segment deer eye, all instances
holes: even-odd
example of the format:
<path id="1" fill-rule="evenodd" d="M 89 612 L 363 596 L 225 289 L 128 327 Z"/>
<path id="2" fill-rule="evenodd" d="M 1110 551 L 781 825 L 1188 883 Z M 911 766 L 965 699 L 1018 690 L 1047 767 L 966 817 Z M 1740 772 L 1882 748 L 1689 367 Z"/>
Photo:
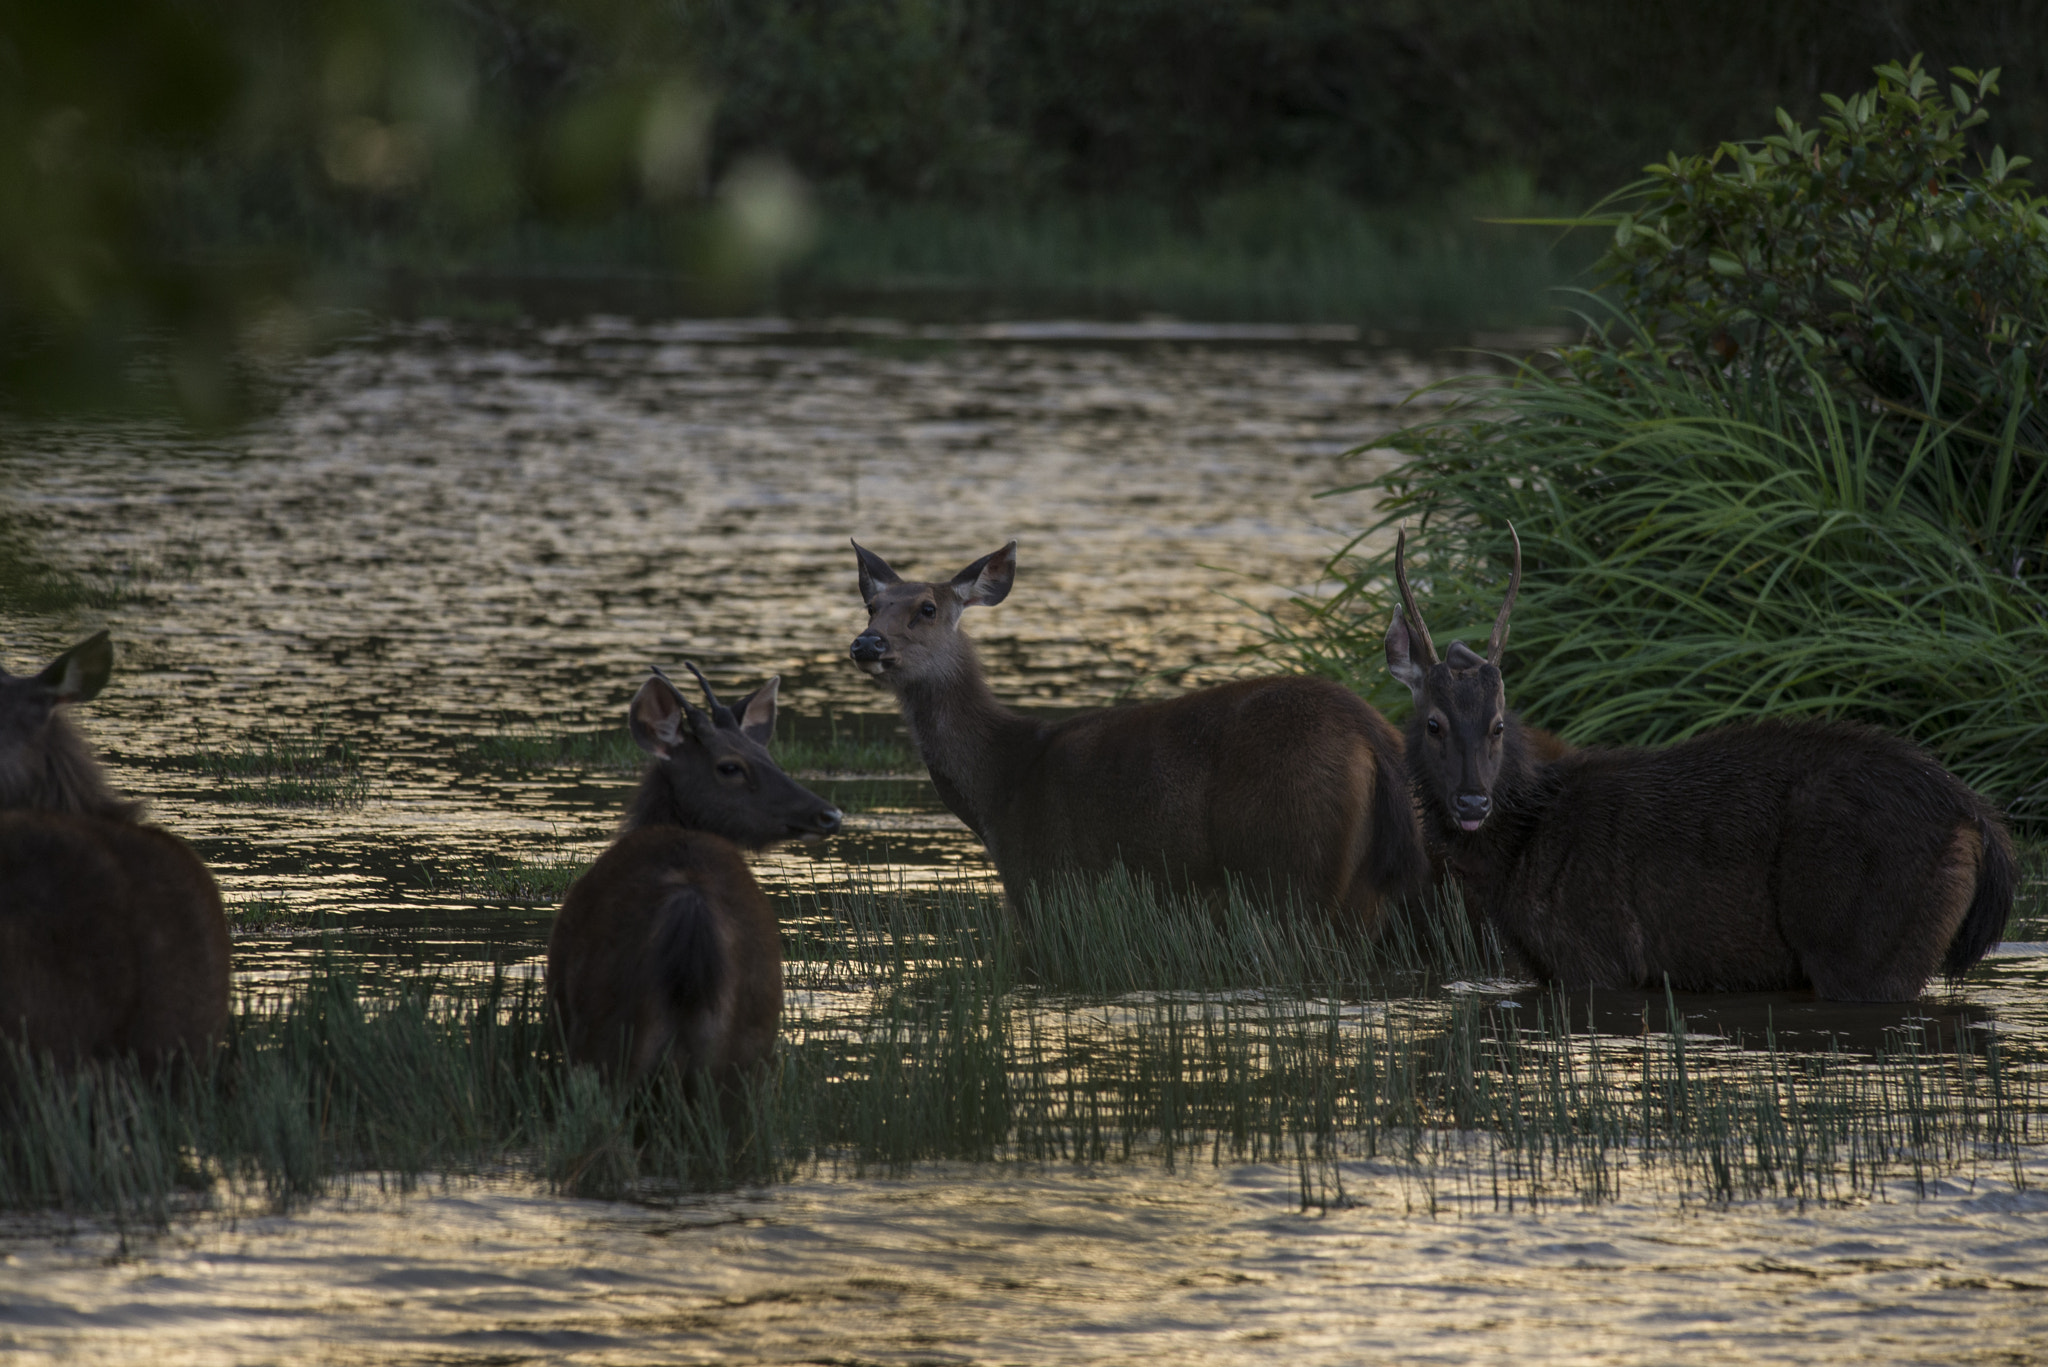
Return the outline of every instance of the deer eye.
<path id="1" fill-rule="evenodd" d="M 1500 736 L 1504 733 L 1504 720 L 1497 718 L 1493 724 L 1491 734 L 1496 738 Z"/>
<path id="2" fill-rule="evenodd" d="M 1427 732 L 1431 735 L 1437 735 L 1441 734 L 1441 725 L 1439 719 L 1433 716 L 1427 719 L 1426 726 Z"/>
<path id="3" fill-rule="evenodd" d="M 920 605 L 920 612 L 923 617 L 930 618 L 936 616 L 936 606 L 934 602 L 927 600 Z"/>
<path id="4" fill-rule="evenodd" d="M 745 773 L 744 766 L 735 761 L 728 760 L 719 762 L 715 767 L 718 774 L 724 777 L 733 777 Z"/>

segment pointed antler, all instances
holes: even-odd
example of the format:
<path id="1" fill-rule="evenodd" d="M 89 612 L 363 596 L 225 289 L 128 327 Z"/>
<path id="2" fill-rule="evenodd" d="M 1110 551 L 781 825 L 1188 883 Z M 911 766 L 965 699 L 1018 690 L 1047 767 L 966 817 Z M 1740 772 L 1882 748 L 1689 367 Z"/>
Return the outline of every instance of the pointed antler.
<path id="1" fill-rule="evenodd" d="M 1414 636 L 1419 639 L 1422 656 L 1420 667 L 1426 671 L 1438 662 L 1436 651 L 1419 609 L 1416 605 L 1405 572 L 1405 528 L 1401 528 L 1397 540 L 1394 571 L 1404 613 Z"/>
<path id="2" fill-rule="evenodd" d="M 1489 640 L 1486 657 L 1487 662 L 1499 668 L 1508 634 L 1508 620 L 1518 592 L 1521 575 L 1521 551 L 1518 535 L 1510 522 L 1509 528 L 1513 544 L 1513 558 L 1510 582 L 1503 605 L 1500 609 Z"/>
<path id="3" fill-rule="evenodd" d="M 729 708 L 718 700 L 705 675 L 694 663 L 686 660 L 684 664 L 696 678 L 705 696 L 710 714 L 717 724 L 724 727 L 730 727 L 737 724 L 733 714 Z"/>

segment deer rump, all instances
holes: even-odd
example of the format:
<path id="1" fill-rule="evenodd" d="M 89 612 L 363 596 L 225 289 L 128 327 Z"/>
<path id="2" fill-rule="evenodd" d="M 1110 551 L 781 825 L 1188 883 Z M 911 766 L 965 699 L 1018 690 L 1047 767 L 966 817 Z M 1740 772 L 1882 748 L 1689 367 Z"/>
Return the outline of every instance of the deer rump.
<path id="1" fill-rule="evenodd" d="M 551 935 L 547 981 L 571 1061 L 631 1079 L 643 1077 L 666 1059 L 687 1070 L 703 1070 L 723 1080 L 764 1060 L 773 1050 L 782 1000 L 782 957 L 774 913 L 736 846 L 718 836 L 671 827 L 649 827 L 627 833 L 572 887 Z"/>
<path id="2" fill-rule="evenodd" d="M 199 1059 L 225 1031 L 229 1015 L 230 943 L 219 892 L 208 870 L 180 839 L 140 821 L 140 804 L 119 797 L 64 713 L 97 695 L 110 677 L 114 655 L 104 630 L 66 650 L 37 675 L 15 676 L 0 669 L 0 1043 L 66 1067 L 132 1056 L 148 1072 L 181 1058 Z M 0 1075 L 12 1070 L 0 1057 Z"/>
<path id="3" fill-rule="evenodd" d="M 1569 754 L 1497 790 L 1496 826 L 1486 842 L 1452 842 L 1449 862 L 1473 904 L 1534 973 L 1573 986 L 1674 988 L 1694 990 L 1765 990 L 1811 985 L 1823 998 L 1902 1000 L 1917 996 L 1938 965 L 1952 976 L 1967 970 L 1997 941 L 2011 904 L 2015 871 L 2008 836 L 1982 799 L 1909 741 L 1851 723 L 1763 723 L 1725 728 L 1662 750 L 1587 750 Z"/>

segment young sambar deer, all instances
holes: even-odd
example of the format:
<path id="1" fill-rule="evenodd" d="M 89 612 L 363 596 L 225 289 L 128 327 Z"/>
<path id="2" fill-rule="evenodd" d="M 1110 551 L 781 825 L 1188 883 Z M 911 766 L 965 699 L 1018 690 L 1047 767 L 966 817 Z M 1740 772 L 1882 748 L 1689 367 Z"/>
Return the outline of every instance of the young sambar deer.
<path id="1" fill-rule="evenodd" d="M 2015 872 L 2009 836 L 1986 802 L 1914 744 L 1872 728 L 1840 722 L 1764 722 L 1720 728 L 1666 748 L 1580 749 L 1539 764 L 1506 701 L 1500 665 L 1522 568 L 1518 537 L 1507 593 L 1483 658 L 1457 641 L 1440 661 L 1406 580 L 1405 532 L 1397 542 L 1395 572 L 1401 601 L 1385 638 L 1388 668 L 1414 695 L 1406 749 L 1423 821 L 1473 908 L 1535 974 L 1576 987 L 1760 990 L 1809 986 L 1824 999 L 1905 1000 L 1918 996 L 1936 970 L 1959 977 L 1997 941 L 2012 906 Z"/>
<path id="2" fill-rule="evenodd" d="M 742 853 L 792 838 L 820 839 L 839 829 L 841 812 L 791 779 L 769 756 L 779 680 L 774 678 L 730 707 L 720 703 L 695 665 L 688 665 L 702 687 L 706 708 L 693 706 L 657 669 L 628 705 L 628 731 L 651 759 L 617 840 L 569 890 L 550 937 L 546 982 L 571 1061 L 637 1081 L 665 1060 L 684 1073 L 703 1071 L 723 1083 L 764 1062 L 774 1049 L 782 1000 L 782 955 L 775 913 L 749 871 Z"/>
<path id="3" fill-rule="evenodd" d="M 16 677 L 0 670 L 0 1040 L 65 1065 L 133 1057 L 150 1071 L 181 1056 L 195 1058 L 210 1049 L 225 1029 L 229 1012 L 229 937 L 219 892 L 208 870 L 179 838 L 140 821 L 141 806 L 116 794 L 63 710 L 97 695 L 111 675 L 112 647 L 102 631 L 64 652 L 37 674 Z"/>
<path id="4" fill-rule="evenodd" d="M 870 620 L 851 645 L 851 658 L 893 692 L 942 799 L 985 843 L 1014 907 L 1024 910 L 1031 887 L 1063 872 L 1101 873 L 1121 862 L 1171 886 L 1218 894 L 1233 880 L 1255 894 L 1298 897 L 1364 932 L 1374 930 L 1390 902 L 1421 890 L 1428 873 L 1404 774 L 1399 734 L 1373 708 L 1334 682 L 1306 677 L 1265 677 L 1220 684 L 1168 700 L 1103 710 L 1051 723 L 1018 714 L 996 701 L 960 619 L 967 608 L 1000 604 L 1013 586 L 1015 541 L 940 582 L 905 581 L 880 557 L 856 544 L 860 592 Z"/>

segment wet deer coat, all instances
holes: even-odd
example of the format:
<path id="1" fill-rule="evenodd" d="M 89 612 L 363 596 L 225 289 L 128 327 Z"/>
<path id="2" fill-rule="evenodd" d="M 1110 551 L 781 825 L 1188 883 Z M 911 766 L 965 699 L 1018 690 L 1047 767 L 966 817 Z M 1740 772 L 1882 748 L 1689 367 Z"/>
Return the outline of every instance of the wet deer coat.
<path id="1" fill-rule="evenodd" d="M 1015 576 L 1015 542 L 940 582 L 904 581 L 878 556 L 856 545 L 860 588 L 870 621 L 850 650 L 854 660 L 893 691 L 942 800 L 983 840 L 1014 905 L 1022 909 L 1032 886 L 1065 872 L 1100 873 L 1121 862 L 1168 885 L 1215 893 L 1233 880 L 1255 895 L 1299 898 L 1363 929 L 1375 928 L 1388 902 L 1420 889 L 1427 872 L 1403 774 L 1399 734 L 1370 706 L 1332 681 L 1301 677 L 1255 678 L 1206 688 L 1170 700 L 1120 707 L 1050 723 L 1013 712 L 996 701 L 960 620 L 966 608 L 1001 603 Z"/>
<path id="2" fill-rule="evenodd" d="M 1584 749 L 1541 761 L 1506 702 L 1500 665 L 1520 572 L 1520 552 L 1484 658 L 1456 642 L 1439 661 L 1406 579 L 1403 535 L 1395 560 L 1402 602 L 1387 635 L 1387 664 L 1415 697 L 1407 754 L 1423 820 L 1469 902 L 1534 973 L 1573 986 L 1746 990 L 1810 987 L 1827 998 L 1901 1000 L 1916 997 L 1936 970 L 1959 976 L 1998 940 L 2013 901 L 2014 869 L 2009 837 L 1987 803 L 1911 742 L 1867 727 L 1837 722 L 1765 722 L 1721 728 L 1667 748 Z"/>
<path id="3" fill-rule="evenodd" d="M 0 1038 L 66 1064 L 133 1056 L 149 1067 L 207 1051 L 225 1030 L 229 1009 L 229 938 L 219 894 L 207 869 L 177 837 L 140 821 L 140 806 L 114 793 L 62 709 L 96 696 L 111 674 L 112 649 L 104 631 L 67 651 L 35 676 L 0 675 Z"/>
<path id="4" fill-rule="evenodd" d="M 547 981 L 571 1061 L 637 1079 L 663 1063 L 727 1080 L 767 1059 L 774 1047 L 782 999 L 782 956 L 775 912 L 746 866 L 743 852 L 790 838 L 818 838 L 838 830 L 840 812 L 787 777 L 765 751 L 774 725 L 777 679 L 728 708 L 704 685 L 706 709 L 695 708 L 658 671 L 637 693 L 628 710 L 629 730 L 651 759 L 617 840 L 569 890 L 550 936 Z"/>

